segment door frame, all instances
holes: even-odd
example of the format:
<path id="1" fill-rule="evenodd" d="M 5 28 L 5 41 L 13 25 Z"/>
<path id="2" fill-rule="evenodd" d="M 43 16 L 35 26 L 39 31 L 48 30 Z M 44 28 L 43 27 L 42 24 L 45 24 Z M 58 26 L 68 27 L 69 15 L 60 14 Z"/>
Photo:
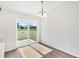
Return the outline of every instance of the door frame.
<path id="1" fill-rule="evenodd" d="M 37 22 L 37 35 L 35 43 L 36 42 L 40 42 L 40 37 L 39 39 L 40 35 L 40 21 L 38 20 L 33 20 Z M 17 20 L 23 20 L 21 19 L 16 19 L 16 48 L 17 46 L 17 40 L 18 42 L 17 37 Z M 25 20 L 25 19 L 24 18 L 24 20 Z"/>

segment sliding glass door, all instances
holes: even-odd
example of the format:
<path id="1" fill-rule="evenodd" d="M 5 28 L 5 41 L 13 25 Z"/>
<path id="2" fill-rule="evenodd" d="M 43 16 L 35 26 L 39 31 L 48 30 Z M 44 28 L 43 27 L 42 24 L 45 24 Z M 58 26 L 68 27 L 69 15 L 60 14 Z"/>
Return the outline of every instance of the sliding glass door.
<path id="1" fill-rule="evenodd" d="M 28 44 L 28 41 L 32 41 L 33 42 L 37 41 L 37 29 L 38 25 L 37 27 L 37 21 L 33 20 L 26 20 L 20 19 L 22 20 L 18 20 L 16 21 L 17 25 L 17 41 L 21 42 L 19 44 L 23 42 L 26 42 L 22 44 L 25 44 L 27 42 Z"/>
<path id="2" fill-rule="evenodd" d="M 35 22 L 31 23 L 31 26 L 29 26 L 29 38 L 35 41 L 36 41 L 37 37 L 37 26 Z"/>

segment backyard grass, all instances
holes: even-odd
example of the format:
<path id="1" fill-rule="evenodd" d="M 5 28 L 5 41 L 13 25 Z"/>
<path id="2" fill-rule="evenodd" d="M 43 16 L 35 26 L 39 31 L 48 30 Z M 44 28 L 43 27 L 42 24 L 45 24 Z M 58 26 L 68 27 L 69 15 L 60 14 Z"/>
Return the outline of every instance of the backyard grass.
<path id="1" fill-rule="evenodd" d="M 35 40 L 36 42 L 37 36 L 37 32 L 38 31 L 34 30 L 31 29 L 29 33 L 30 37 L 30 39 Z"/>
<path id="2" fill-rule="evenodd" d="M 19 29 L 17 32 L 17 39 L 20 40 L 28 39 L 28 30 L 26 29 Z M 37 35 L 36 37 L 37 33 L 37 31 L 33 29 L 30 29 L 29 32 L 29 36 L 30 34 L 29 39 L 36 40 Z"/>

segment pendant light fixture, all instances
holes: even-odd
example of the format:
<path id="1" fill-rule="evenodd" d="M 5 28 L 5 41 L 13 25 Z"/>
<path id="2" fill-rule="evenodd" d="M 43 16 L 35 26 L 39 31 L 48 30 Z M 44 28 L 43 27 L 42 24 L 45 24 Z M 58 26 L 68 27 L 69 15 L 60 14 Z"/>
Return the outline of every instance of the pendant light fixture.
<path id="1" fill-rule="evenodd" d="M 41 11 L 40 10 L 37 14 L 37 16 L 43 18 L 47 18 L 47 15 L 45 9 L 44 11 L 44 6 L 43 5 L 44 1 L 41 1 L 42 6 Z"/>

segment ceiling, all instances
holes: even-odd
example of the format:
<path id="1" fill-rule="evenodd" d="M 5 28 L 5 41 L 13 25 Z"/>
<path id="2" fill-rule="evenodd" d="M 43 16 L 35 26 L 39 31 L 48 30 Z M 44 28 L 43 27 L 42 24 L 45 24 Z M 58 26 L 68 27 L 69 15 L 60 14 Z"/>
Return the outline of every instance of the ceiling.
<path id="1" fill-rule="evenodd" d="M 26 13 L 34 15 L 36 15 L 37 12 L 41 10 L 41 1 L 0 1 L 0 6 L 4 9 L 15 11 L 19 12 Z M 44 9 L 47 13 L 54 9 L 55 8 L 60 4 L 63 2 L 61 1 L 44 1 Z"/>

